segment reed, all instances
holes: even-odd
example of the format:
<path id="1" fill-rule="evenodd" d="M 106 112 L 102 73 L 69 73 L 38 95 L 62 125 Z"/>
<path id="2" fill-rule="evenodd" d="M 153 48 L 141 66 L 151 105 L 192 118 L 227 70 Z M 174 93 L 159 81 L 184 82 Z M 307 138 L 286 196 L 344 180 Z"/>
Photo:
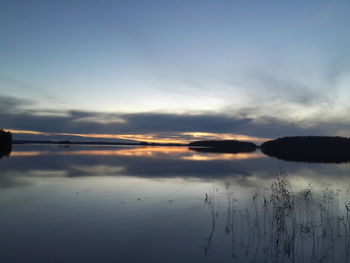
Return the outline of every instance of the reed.
<path id="1" fill-rule="evenodd" d="M 314 190 L 312 184 L 308 184 L 307 188 L 295 193 L 286 173 L 281 172 L 270 186 L 262 189 L 261 194 L 257 192 L 253 194 L 248 204 L 240 200 L 235 194 L 232 188 L 233 184 L 227 181 L 224 186 L 226 209 L 225 208 L 226 220 L 223 227 L 225 235 L 231 242 L 231 257 L 249 262 L 305 262 L 349 262 L 350 234 L 350 208 L 349 191 L 335 190 L 328 186 L 320 192 Z M 206 253 L 212 248 L 213 238 L 216 229 L 220 227 L 217 217 L 222 211 L 216 207 L 222 194 L 212 191 L 206 195 L 205 203 L 209 208 L 211 219 L 211 226 Z"/>

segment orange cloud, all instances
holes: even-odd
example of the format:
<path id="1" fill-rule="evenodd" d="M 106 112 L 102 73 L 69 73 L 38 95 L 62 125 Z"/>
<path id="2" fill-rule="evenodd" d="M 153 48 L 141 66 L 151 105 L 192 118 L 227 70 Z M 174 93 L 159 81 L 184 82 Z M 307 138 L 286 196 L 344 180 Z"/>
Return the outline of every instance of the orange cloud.
<path id="1" fill-rule="evenodd" d="M 187 135 L 192 136 L 194 140 L 233 140 L 246 141 L 263 142 L 269 140 L 270 140 L 270 138 L 256 137 L 245 135 L 240 134 L 222 133 L 218 133 L 200 132 L 184 132 L 186 133 L 182 133 L 182 135 Z"/>
<path id="2" fill-rule="evenodd" d="M 48 136 L 53 134 L 51 133 L 41 132 L 37 131 L 25 130 L 18 130 L 12 129 L 8 129 L 6 130 L 12 132 L 10 133 L 19 134 L 23 134 L 38 135 L 43 135 Z"/>
<path id="3" fill-rule="evenodd" d="M 192 141 L 199 140 L 239 140 L 244 141 L 263 142 L 270 139 L 269 138 L 257 137 L 239 134 L 229 134 L 202 132 L 188 132 L 165 134 L 152 133 L 144 134 L 106 134 L 64 133 L 52 133 L 35 131 L 27 130 L 19 130 L 9 129 L 9 131 L 15 134 L 22 134 L 41 135 L 48 136 L 52 135 L 71 136 L 76 136 L 86 138 L 98 138 L 128 140 L 136 141 L 140 142 L 159 143 L 177 143 L 186 144 Z"/>

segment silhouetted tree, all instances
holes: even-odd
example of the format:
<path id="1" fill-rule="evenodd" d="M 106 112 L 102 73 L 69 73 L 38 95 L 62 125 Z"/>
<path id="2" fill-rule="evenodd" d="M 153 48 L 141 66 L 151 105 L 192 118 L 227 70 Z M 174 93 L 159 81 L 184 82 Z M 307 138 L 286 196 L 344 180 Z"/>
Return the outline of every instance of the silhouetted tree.
<path id="1" fill-rule="evenodd" d="M 2 158 L 4 156 L 9 156 L 11 152 L 12 148 L 12 134 L 9 132 L 7 132 L 2 129 L 0 129 L 0 158 Z"/>

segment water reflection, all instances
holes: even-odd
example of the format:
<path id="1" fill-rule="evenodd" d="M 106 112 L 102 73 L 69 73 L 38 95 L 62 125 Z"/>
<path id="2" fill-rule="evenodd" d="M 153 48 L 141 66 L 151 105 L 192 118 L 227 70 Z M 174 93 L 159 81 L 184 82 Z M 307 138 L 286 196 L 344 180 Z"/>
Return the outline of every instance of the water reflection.
<path id="1" fill-rule="evenodd" d="M 68 148 L 43 145 L 15 145 L 11 156 L 0 160 L 0 233 L 0 242 L 4 251 L 0 256 L 0 262 L 179 262 L 192 262 L 348 262 L 350 239 L 350 191 L 349 164 L 324 164 L 287 162 L 267 157 L 258 151 L 250 153 L 219 153 L 192 151 L 185 147 L 132 147 L 72 146 Z M 282 170 L 288 174 L 288 179 L 275 180 Z"/>
<path id="2" fill-rule="evenodd" d="M 281 150 L 281 149 L 276 150 L 272 149 L 267 149 L 269 150 L 263 148 L 262 151 L 267 155 L 282 160 L 296 162 L 322 163 L 350 163 L 350 153 L 348 149 L 326 149 L 328 148 L 322 149 L 289 149 L 289 148 Z"/>
<path id="3" fill-rule="evenodd" d="M 136 157 L 139 156 L 152 158 L 150 157 L 158 157 L 164 154 L 170 154 L 175 155 L 173 154 L 184 153 L 188 150 L 184 147 L 134 147 L 130 148 L 114 147 L 117 149 L 109 149 L 104 147 L 100 147 L 104 149 L 92 149 L 86 148 L 88 149 L 78 150 L 71 149 L 68 147 L 63 149 L 52 151 L 45 150 L 37 151 L 14 151 L 10 154 L 13 157 L 32 156 L 47 155 L 81 155 L 104 156 L 132 156 Z"/>
<path id="4" fill-rule="evenodd" d="M 244 186 L 254 184 L 254 179 L 259 178 L 263 180 L 274 177 L 281 168 L 291 175 L 301 174 L 306 178 L 315 178 L 319 181 L 326 181 L 330 179 L 337 181 L 348 177 L 350 169 L 348 164 L 329 164 L 299 163 L 287 162 L 268 157 L 259 151 L 248 153 L 217 153 L 192 151 L 185 147 L 132 147 L 88 146 L 74 146 L 67 148 L 50 145 L 15 145 L 10 157 L 0 161 L 0 186 L 5 174 L 10 174 L 14 182 L 20 177 L 32 177 L 41 174 L 48 176 L 60 175 L 67 177 L 104 176 L 131 176 L 151 178 L 170 178 L 174 177 L 191 178 L 196 178 L 201 180 L 222 179 L 233 177 L 237 178 L 239 183 Z M 8 179 L 5 186 L 9 186 Z"/>
<path id="5" fill-rule="evenodd" d="M 256 151 L 256 148 L 239 148 L 221 147 L 190 147 L 188 148 L 192 151 L 200 152 L 215 153 L 229 153 L 233 154 L 238 153 L 252 153 Z"/>
<path id="6" fill-rule="evenodd" d="M 0 145 L 0 159 L 4 157 L 9 157 L 11 153 L 12 149 L 12 145 L 10 144 L 6 145 Z"/>
<path id="7" fill-rule="evenodd" d="M 232 160 L 230 161 L 237 160 L 244 160 L 260 158 L 265 158 L 267 157 L 260 152 L 252 153 L 220 153 L 220 154 L 208 152 L 205 153 L 201 152 L 190 156 L 183 156 L 181 159 L 185 160 L 202 161 L 225 160 Z"/>
<path id="8" fill-rule="evenodd" d="M 127 175 L 129 176 L 162 178 L 167 177 L 213 178 L 231 176 L 232 174 L 243 175 L 249 175 L 250 171 L 255 169 L 249 168 L 249 161 L 258 162 L 266 157 L 261 152 L 249 153 L 238 153 L 234 154 L 230 153 L 223 154 L 189 151 L 187 147 L 105 147 L 73 146 L 68 148 L 40 145 L 42 146 L 26 145 L 16 145 L 12 153 L 10 158 L 1 163 L 3 169 L 8 173 L 17 174 L 21 176 L 32 176 L 34 171 L 52 171 L 56 170 L 60 171 L 64 170 L 67 177 L 92 176 L 122 176 Z"/>
<path id="9" fill-rule="evenodd" d="M 283 173 L 269 184 L 256 189 L 247 196 L 243 196 L 235 191 L 230 181 L 225 182 L 225 188 L 218 186 L 205 195 L 205 202 L 208 207 L 210 224 L 203 251 L 205 255 L 214 251 L 214 241 L 230 243 L 230 252 L 226 252 L 237 262 L 349 262 L 350 256 L 350 192 L 348 188 L 330 186 L 314 189 L 312 183 L 307 183 L 302 190 L 294 191 L 295 183 L 291 182 L 286 174 Z M 224 235 L 227 241 L 221 240 Z"/>
<path id="10" fill-rule="evenodd" d="M 73 150 L 67 150 L 70 149 L 66 147 L 64 151 L 49 151 L 45 150 L 39 151 L 13 151 L 11 154 L 12 157 L 19 157 L 47 155 L 78 155 L 107 156 L 127 156 L 138 157 L 157 158 L 168 157 L 181 159 L 186 160 L 209 160 L 225 160 L 229 159 L 233 160 L 238 159 L 245 159 L 262 158 L 266 156 L 260 152 L 256 153 L 246 153 L 236 152 L 238 153 L 226 152 L 228 153 L 214 151 L 200 150 L 198 149 L 194 152 L 188 151 L 187 147 L 167 147 L 140 147 L 113 149 L 95 149 Z"/>

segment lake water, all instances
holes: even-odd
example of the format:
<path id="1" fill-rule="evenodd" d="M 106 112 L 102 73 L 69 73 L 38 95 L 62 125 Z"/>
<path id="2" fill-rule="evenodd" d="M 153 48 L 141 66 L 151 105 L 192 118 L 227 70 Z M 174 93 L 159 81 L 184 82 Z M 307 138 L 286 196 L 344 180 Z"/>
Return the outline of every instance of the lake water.
<path id="1" fill-rule="evenodd" d="M 322 164 L 285 162 L 266 156 L 259 152 L 234 154 L 197 152 L 184 147 L 133 147 L 95 146 L 15 145 L 9 158 L 5 157 L 0 160 L 0 262 L 203 262 L 349 262 L 350 234 L 350 164 Z"/>

